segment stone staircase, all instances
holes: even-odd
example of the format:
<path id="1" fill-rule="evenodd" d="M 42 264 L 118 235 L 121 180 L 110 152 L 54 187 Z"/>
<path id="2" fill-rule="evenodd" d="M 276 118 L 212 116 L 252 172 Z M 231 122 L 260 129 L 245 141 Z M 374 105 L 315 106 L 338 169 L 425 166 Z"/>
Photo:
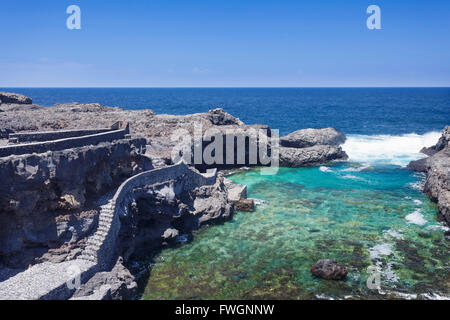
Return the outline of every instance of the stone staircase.
<path id="1" fill-rule="evenodd" d="M 98 226 L 96 231 L 93 236 L 88 239 L 86 247 L 81 256 L 80 259 L 94 263 L 98 263 L 98 256 L 99 251 L 104 243 L 106 238 L 111 230 L 112 224 L 115 217 L 114 213 L 115 207 L 115 202 L 113 199 L 109 199 L 106 204 L 100 206 L 101 210 L 100 211 Z"/>
<path id="2" fill-rule="evenodd" d="M 98 227 L 94 234 L 87 240 L 87 244 L 80 257 L 74 260 L 58 263 L 47 262 L 35 265 L 0 282 L 0 300 L 7 300 L 68 299 L 72 296 L 76 289 L 69 284 L 79 279 L 81 284 L 85 283 L 97 272 L 105 270 L 110 266 L 116 245 L 116 241 L 120 228 L 120 221 L 119 216 L 126 215 L 128 206 L 135 198 L 134 189 L 158 183 L 170 181 L 184 177 L 184 187 L 192 189 L 198 186 L 212 184 L 216 182 L 216 171 L 203 175 L 192 171 L 185 164 L 181 163 L 176 165 L 144 172 L 128 179 L 116 190 L 112 191 L 97 201 L 100 208 Z M 67 272 L 75 268 L 76 274 Z M 191 176 L 185 177 L 188 173 Z"/>

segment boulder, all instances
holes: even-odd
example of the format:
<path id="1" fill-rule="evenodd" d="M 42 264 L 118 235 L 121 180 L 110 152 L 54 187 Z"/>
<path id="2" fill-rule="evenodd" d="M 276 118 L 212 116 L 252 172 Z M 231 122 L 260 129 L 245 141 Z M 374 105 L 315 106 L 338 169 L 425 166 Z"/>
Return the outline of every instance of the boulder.
<path id="1" fill-rule="evenodd" d="M 312 146 L 314 147 L 302 148 L 297 148 L 279 147 L 279 154 L 280 166 L 285 167 L 293 167 L 312 166 L 322 164 L 334 160 L 344 160 L 349 159 L 347 155 L 341 148 L 337 146 L 323 145 Z"/>
<path id="2" fill-rule="evenodd" d="M 347 268 L 343 265 L 333 260 L 325 259 L 327 260 L 320 260 L 311 267 L 310 271 L 314 276 L 325 279 L 330 280 L 341 280 L 345 279 L 348 273 Z"/>
<path id="3" fill-rule="evenodd" d="M 255 206 L 254 204 L 254 200 L 252 199 L 242 199 L 235 202 L 234 203 L 234 207 L 236 211 L 243 211 L 250 212 L 254 211 Z"/>
<path id="4" fill-rule="evenodd" d="M 233 184 L 228 188 L 228 200 L 232 202 L 234 202 L 247 198 L 247 185 Z"/>
<path id="5" fill-rule="evenodd" d="M 313 146 L 318 145 L 328 145 L 337 146 L 344 143 L 346 139 L 345 135 L 341 132 L 333 128 L 326 128 L 322 129 L 304 129 L 295 131 L 285 136 L 280 138 L 280 145 L 284 147 L 299 148 L 304 148 Z"/>
<path id="6" fill-rule="evenodd" d="M 0 99 L 1 103 L 8 104 L 32 104 L 32 99 L 23 95 L 14 93 L 0 92 Z"/>
<path id="7" fill-rule="evenodd" d="M 243 125 L 244 123 L 239 119 L 234 117 L 223 110 L 224 109 L 219 108 L 215 108 L 217 109 L 210 110 L 208 113 L 209 118 L 212 124 L 217 125 Z"/>

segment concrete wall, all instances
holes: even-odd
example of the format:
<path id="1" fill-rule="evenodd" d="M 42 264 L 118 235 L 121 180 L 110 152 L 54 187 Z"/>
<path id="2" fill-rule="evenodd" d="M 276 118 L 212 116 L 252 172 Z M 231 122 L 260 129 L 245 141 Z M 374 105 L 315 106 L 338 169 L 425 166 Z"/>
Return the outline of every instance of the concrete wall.
<path id="1" fill-rule="evenodd" d="M 126 129 L 117 130 L 85 136 L 68 138 L 50 141 L 33 143 L 12 146 L 0 147 L 0 157 L 6 157 L 12 155 L 17 155 L 37 153 L 43 153 L 49 151 L 58 151 L 66 149 L 75 148 L 90 145 L 95 145 L 104 142 L 110 142 L 116 140 L 123 139 L 129 132 L 128 126 Z"/>

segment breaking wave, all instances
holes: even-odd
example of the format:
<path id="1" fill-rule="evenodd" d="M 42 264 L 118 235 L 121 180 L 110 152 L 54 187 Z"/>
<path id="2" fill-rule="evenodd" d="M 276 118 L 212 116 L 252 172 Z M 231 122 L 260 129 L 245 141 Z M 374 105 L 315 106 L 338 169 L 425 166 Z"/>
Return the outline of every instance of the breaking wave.
<path id="1" fill-rule="evenodd" d="M 413 133 L 409 134 L 399 135 L 347 135 L 347 140 L 343 146 L 343 150 L 348 154 L 350 161 L 369 163 L 379 163 L 405 166 L 411 161 L 420 159 L 426 156 L 419 151 L 424 147 L 429 147 L 436 144 L 442 133 L 435 131 L 421 135 Z"/>

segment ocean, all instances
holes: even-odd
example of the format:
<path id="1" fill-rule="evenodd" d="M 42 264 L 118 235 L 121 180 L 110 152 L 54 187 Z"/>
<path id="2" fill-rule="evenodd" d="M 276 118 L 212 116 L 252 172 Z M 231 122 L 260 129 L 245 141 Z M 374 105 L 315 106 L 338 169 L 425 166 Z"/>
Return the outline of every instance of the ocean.
<path id="1" fill-rule="evenodd" d="M 10 88 L 1 90 L 21 93 L 33 98 L 34 103 L 48 106 L 64 102 L 98 103 L 130 109 L 152 108 L 156 113 L 181 114 L 205 112 L 218 106 L 249 124 L 262 123 L 279 130 L 282 135 L 301 128 L 336 127 L 348 136 L 343 148 L 349 154 L 349 161 L 332 163 L 313 168 L 281 168 L 276 176 L 261 175 L 258 168 L 229 175 L 231 180 L 248 186 L 248 197 L 258 199 L 255 213 L 237 212 L 232 221 L 196 232 L 193 241 L 180 247 L 164 250 L 146 261 L 151 267 L 151 275 L 141 287 L 142 299 L 273 299 L 417 298 L 430 299 L 449 298 L 450 272 L 448 267 L 450 244 L 444 237 L 445 226 L 437 220 L 437 207 L 421 191 L 425 176 L 406 169 L 408 162 L 425 156 L 418 151 L 436 143 L 444 126 L 450 124 L 450 88 L 355 88 L 303 89 L 297 88 L 187 89 L 31 89 Z M 326 258 L 338 260 L 348 266 L 349 276 L 342 282 L 321 280 L 311 276 L 309 269 L 315 261 Z M 367 287 L 367 280 L 376 274 L 381 278 L 381 288 L 374 290 Z"/>
<path id="2" fill-rule="evenodd" d="M 179 115 L 202 112 L 219 107 L 249 124 L 260 123 L 268 124 L 274 129 L 279 129 L 282 135 L 298 129 L 309 128 L 335 127 L 347 134 L 380 135 L 424 134 L 428 132 L 441 130 L 450 123 L 450 88 L 5 88 L 0 90 L 21 93 L 33 98 L 34 103 L 46 106 L 51 106 L 56 103 L 71 102 L 90 103 L 97 102 L 107 106 L 117 106 L 127 109 L 151 109 L 158 113 L 174 114 Z"/>

